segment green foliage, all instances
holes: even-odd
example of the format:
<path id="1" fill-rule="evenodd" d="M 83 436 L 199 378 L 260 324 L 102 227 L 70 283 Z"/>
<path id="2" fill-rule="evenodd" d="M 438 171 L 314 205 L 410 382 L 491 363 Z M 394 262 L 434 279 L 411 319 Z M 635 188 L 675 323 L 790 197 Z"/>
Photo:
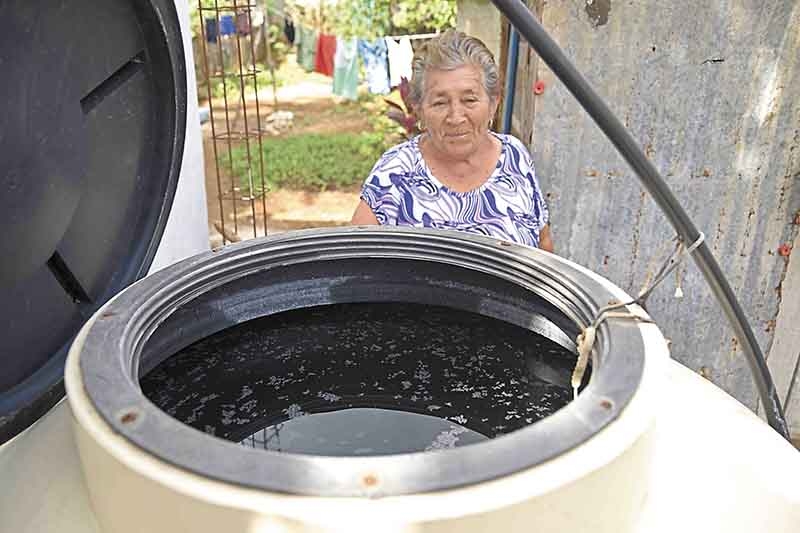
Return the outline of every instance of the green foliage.
<path id="1" fill-rule="evenodd" d="M 341 0 L 326 8 L 333 19 L 333 32 L 338 36 L 347 38 L 354 37 L 372 39 L 380 36 L 396 34 L 429 33 L 455 27 L 456 19 L 456 0 Z"/>
<path id="2" fill-rule="evenodd" d="M 198 2 L 194 0 L 188 0 L 191 28 L 193 38 L 201 38 L 201 30 L 200 25 L 201 23 L 200 12 L 198 8 Z M 204 8 L 212 8 L 214 5 L 214 0 L 200 0 L 200 2 Z"/>
<path id="3" fill-rule="evenodd" d="M 334 5 L 331 5 L 328 9 L 332 13 L 334 34 L 348 39 L 353 37 L 371 39 L 390 34 L 392 30 L 391 9 L 391 0 L 341 0 Z"/>
<path id="4" fill-rule="evenodd" d="M 361 184 L 375 163 L 387 148 L 382 134 L 378 132 L 323 134 L 305 134 L 263 139 L 263 156 L 267 186 L 307 190 L 318 190 L 350 188 Z M 243 191 L 250 192 L 246 151 L 244 145 L 233 149 L 233 174 L 238 177 Z M 252 177 L 256 195 L 263 192 L 259 174 L 260 166 L 257 149 L 251 144 L 254 177 Z M 227 158 L 221 158 L 221 163 L 227 163 Z"/>
<path id="5" fill-rule="evenodd" d="M 372 95 L 366 98 L 361 104 L 362 108 L 366 113 L 367 119 L 371 130 L 382 137 L 384 140 L 384 146 L 389 147 L 399 143 L 406 139 L 406 131 L 398 122 L 390 118 L 387 113 L 389 106 L 383 98 Z"/>
<path id="6" fill-rule="evenodd" d="M 276 24 L 270 23 L 268 27 L 268 33 L 269 37 L 271 58 L 272 64 L 276 66 L 281 65 L 285 62 L 286 57 L 289 48 L 286 42 L 284 42 L 283 28 Z"/>
<path id="7" fill-rule="evenodd" d="M 456 21 L 456 0 L 402 0 L 396 4 L 396 10 L 391 18 L 395 26 L 403 29 L 408 33 L 423 33 L 443 30 L 455 27 Z"/>

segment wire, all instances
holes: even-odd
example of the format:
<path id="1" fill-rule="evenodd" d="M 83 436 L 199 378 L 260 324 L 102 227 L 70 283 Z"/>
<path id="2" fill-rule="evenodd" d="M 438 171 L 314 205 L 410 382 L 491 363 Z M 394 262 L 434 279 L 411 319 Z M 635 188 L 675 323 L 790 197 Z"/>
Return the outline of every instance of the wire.
<path id="1" fill-rule="evenodd" d="M 644 286 L 635 299 L 625 302 L 610 304 L 601 308 L 592 323 L 581 331 L 577 339 L 578 357 L 571 379 L 574 396 L 576 398 L 588 364 L 596 336 L 596 331 L 607 318 L 626 318 L 644 322 L 653 322 L 649 317 L 629 312 L 619 313 L 613 313 L 614 310 L 624 308 L 636 304 L 645 309 L 647 299 L 656 287 L 703 243 L 705 239 L 705 235 L 701 232 L 697 240 L 687 248 L 678 235 L 670 241 L 676 242 L 676 246 L 664 262 L 650 283 L 646 282 Z"/>

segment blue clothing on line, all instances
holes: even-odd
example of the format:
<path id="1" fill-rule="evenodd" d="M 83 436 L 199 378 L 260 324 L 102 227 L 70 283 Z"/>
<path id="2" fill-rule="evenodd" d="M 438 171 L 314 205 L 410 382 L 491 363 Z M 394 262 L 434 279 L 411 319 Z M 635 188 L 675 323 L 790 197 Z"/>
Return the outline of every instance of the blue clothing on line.
<path id="1" fill-rule="evenodd" d="M 216 18 L 205 18 L 205 34 L 207 42 L 212 43 L 216 43 L 218 35 L 218 27 Z"/>
<path id="2" fill-rule="evenodd" d="M 236 33 L 236 27 L 235 20 L 233 15 L 224 15 L 220 17 L 220 34 L 224 36 L 228 35 L 232 35 Z"/>
<path id="3" fill-rule="evenodd" d="M 372 42 L 361 39 L 358 40 L 358 52 L 361 57 L 365 67 L 365 73 L 369 91 L 374 94 L 386 94 L 390 92 L 386 44 L 383 38 L 379 38 Z"/>

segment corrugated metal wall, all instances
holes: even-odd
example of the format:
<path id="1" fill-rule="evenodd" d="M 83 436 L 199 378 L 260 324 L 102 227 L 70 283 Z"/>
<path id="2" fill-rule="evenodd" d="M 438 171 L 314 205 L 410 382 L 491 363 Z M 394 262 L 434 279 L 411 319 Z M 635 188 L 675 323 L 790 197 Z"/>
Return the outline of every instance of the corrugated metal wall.
<path id="1" fill-rule="evenodd" d="M 795 219 L 800 206 L 800 2 L 765 0 L 698 2 L 688 0 L 629 2 L 613 0 L 530 0 L 531 9 L 539 12 L 543 23 L 645 149 L 708 240 L 741 301 L 764 349 L 770 349 L 782 299 L 800 298 L 800 293 L 781 294 L 789 260 L 800 261 L 800 248 L 792 260 L 779 254 L 780 244 L 795 242 L 800 228 Z M 649 269 L 658 268 L 653 259 L 674 232 L 616 151 L 555 77 L 525 44 L 521 45 L 513 130 L 530 145 L 550 205 L 557 252 L 602 274 L 634 294 L 638 291 Z M 649 308 L 672 343 L 673 356 L 703 374 L 754 409 L 756 397 L 750 374 L 732 333 L 693 263 L 681 269 L 684 298 L 674 298 L 676 278 L 669 279 L 651 298 Z M 781 376 L 782 400 L 797 376 Z M 784 372 L 796 373 L 797 349 L 784 366 Z M 546 83 L 543 94 L 534 96 L 532 86 L 537 79 Z M 799 431 L 800 414 L 790 413 Z"/>

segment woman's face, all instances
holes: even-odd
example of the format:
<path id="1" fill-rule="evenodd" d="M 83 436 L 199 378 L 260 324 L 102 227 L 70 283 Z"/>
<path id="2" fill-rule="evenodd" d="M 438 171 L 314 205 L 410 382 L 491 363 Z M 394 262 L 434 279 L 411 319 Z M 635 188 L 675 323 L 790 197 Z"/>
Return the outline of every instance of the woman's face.
<path id="1" fill-rule="evenodd" d="M 476 66 L 467 65 L 451 70 L 432 69 L 427 71 L 425 77 L 425 88 L 420 107 L 420 117 L 436 149 L 446 156 L 457 158 L 462 158 L 474 153 L 481 143 L 485 142 L 489 123 L 497 108 L 497 102 L 487 94 L 482 81 L 482 72 Z"/>

